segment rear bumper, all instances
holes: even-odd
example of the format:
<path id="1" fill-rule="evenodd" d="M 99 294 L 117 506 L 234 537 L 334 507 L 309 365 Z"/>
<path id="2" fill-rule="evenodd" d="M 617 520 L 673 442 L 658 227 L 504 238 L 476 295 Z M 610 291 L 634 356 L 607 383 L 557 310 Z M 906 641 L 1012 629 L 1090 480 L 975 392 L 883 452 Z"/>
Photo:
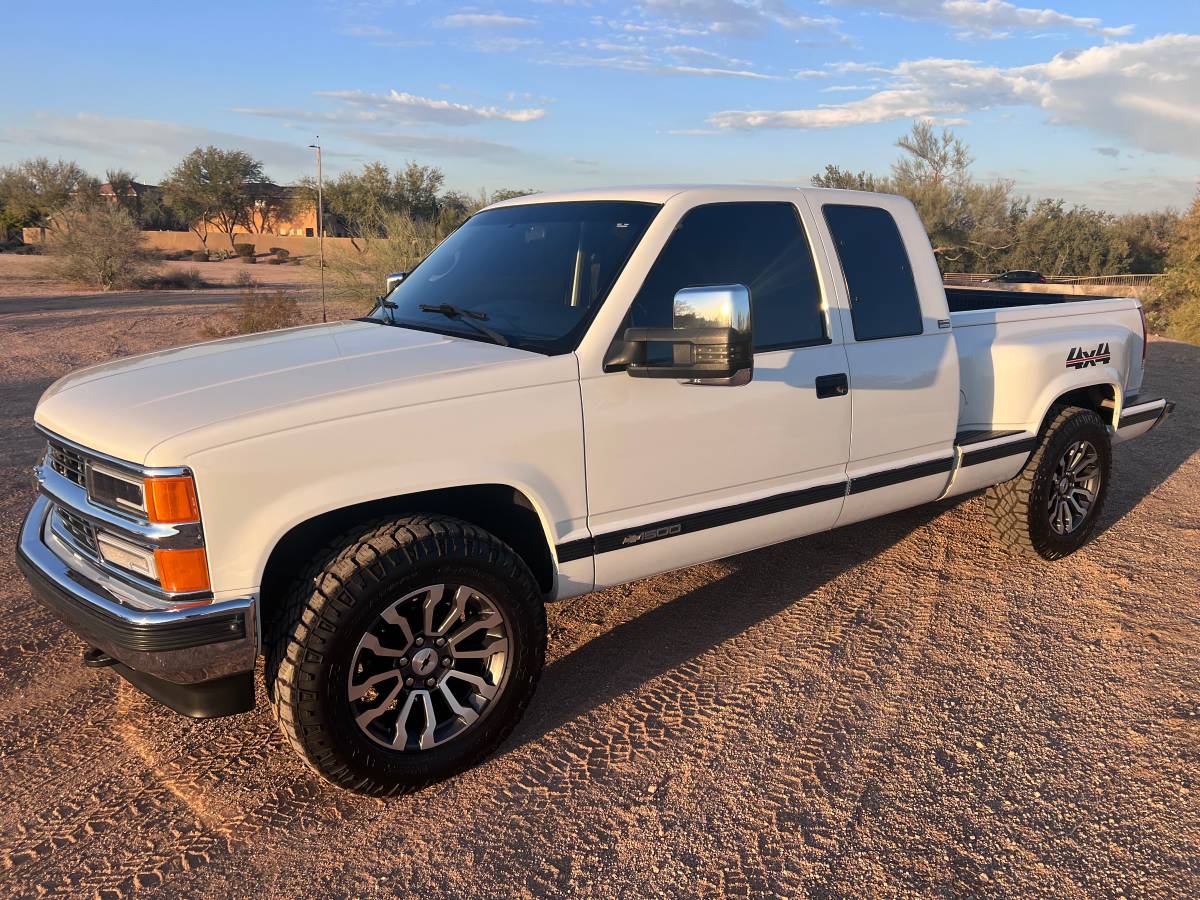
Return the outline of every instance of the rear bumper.
<path id="1" fill-rule="evenodd" d="M 1135 400 L 1123 409 L 1116 427 L 1113 432 L 1113 443 L 1119 443 L 1143 435 L 1166 420 L 1174 411 L 1175 403 L 1162 398 L 1148 400 Z"/>
<path id="2" fill-rule="evenodd" d="M 254 706 L 253 673 L 258 652 L 257 601 L 250 597 L 180 609 L 153 597 L 140 598 L 127 586 L 116 582 L 77 557 L 46 528 L 52 501 L 39 495 L 23 525 L 17 551 L 17 563 L 37 598 L 67 623 L 75 633 L 119 662 L 115 667 L 129 681 L 154 698 L 187 716 L 202 717 L 245 711 Z"/>

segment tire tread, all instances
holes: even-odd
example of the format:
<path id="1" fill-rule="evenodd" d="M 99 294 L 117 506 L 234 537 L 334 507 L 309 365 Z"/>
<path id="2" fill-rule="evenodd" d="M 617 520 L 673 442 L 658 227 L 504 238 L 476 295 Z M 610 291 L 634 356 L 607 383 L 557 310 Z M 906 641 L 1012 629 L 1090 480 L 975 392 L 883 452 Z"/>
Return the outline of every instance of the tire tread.
<path id="1" fill-rule="evenodd" d="M 489 722 L 492 733 L 486 743 L 456 764 L 456 770 L 476 764 L 509 734 L 527 707 L 542 668 L 546 639 L 545 611 L 534 578 L 522 559 L 498 538 L 475 526 L 453 518 L 430 515 L 411 515 L 398 519 L 378 520 L 342 533 L 309 563 L 293 584 L 265 635 L 266 665 L 264 676 L 269 697 L 283 737 L 308 765 L 333 784 L 363 793 L 387 796 L 418 789 L 445 777 L 445 772 L 395 783 L 357 774 L 339 758 L 330 730 L 320 716 L 321 699 L 315 689 L 335 634 L 369 588 L 406 569 L 437 561 L 483 564 L 513 584 L 526 612 L 531 612 L 532 645 L 526 679 L 510 678 L 509 690 L 520 691 L 514 709 L 503 722 Z"/>

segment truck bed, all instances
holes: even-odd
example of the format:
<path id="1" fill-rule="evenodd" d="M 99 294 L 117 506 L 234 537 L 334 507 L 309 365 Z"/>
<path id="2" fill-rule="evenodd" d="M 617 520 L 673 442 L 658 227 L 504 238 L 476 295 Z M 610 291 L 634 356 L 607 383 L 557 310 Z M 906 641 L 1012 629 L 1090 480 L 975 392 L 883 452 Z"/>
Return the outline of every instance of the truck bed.
<path id="1" fill-rule="evenodd" d="M 1113 298 L 952 288 L 947 290 L 960 367 L 961 405 L 959 431 L 1017 430 L 1036 433 L 1045 404 L 1079 381 L 1073 374 L 1087 372 L 1092 384 L 1120 384 L 1129 394 L 1138 392 L 1143 332 L 1136 298 Z M 1072 354 L 1097 357 L 1096 362 L 1072 367 Z"/>
<path id="2" fill-rule="evenodd" d="M 1017 291 L 977 287 L 947 286 L 945 290 L 950 312 L 965 312 L 982 310 L 1092 301 L 1114 299 L 1114 296 L 1097 296 L 1025 291 Z"/>

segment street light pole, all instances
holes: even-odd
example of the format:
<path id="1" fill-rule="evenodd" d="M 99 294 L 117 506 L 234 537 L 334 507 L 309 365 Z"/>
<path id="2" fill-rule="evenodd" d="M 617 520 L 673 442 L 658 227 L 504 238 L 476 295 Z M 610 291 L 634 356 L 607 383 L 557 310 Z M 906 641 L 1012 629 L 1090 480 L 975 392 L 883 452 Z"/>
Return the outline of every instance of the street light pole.
<path id="1" fill-rule="evenodd" d="M 322 315 L 322 322 L 327 323 L 325 289 L 325 268 L 324 245 L 323 187 L 322 154 L 318 135 L 315 143 L 308 147 L 316 150 L 317 173 L 318 183 L 317 224 L 319 247 L 320 282 Z"/>

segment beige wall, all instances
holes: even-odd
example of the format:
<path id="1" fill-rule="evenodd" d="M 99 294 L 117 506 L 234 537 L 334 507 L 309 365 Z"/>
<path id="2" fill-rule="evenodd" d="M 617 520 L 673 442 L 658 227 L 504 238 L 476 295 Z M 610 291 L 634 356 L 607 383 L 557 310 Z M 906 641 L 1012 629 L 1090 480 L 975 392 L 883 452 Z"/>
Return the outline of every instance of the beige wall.
<path id="1" fill-rule="evenodd" d="M 267 253 L 272 246 L 287 249 L 292 256 L 308 256 L 318 254 L 318 238 L 238 233 L 233 236 L 236 243 L 254 243 L 256 253 Z M 198 237 L 192 232 L 145 231 L 143 234 L 149 248 L 166 251 L 199 250 L 204 249 Z M 208 236 L 208 248 L 212 250 L 230 250 L 230 241 L 224 233 L 210 232 Z M 327 253 L 351 246 L 349 238 L 325 237 L 325 248 Z"/>

